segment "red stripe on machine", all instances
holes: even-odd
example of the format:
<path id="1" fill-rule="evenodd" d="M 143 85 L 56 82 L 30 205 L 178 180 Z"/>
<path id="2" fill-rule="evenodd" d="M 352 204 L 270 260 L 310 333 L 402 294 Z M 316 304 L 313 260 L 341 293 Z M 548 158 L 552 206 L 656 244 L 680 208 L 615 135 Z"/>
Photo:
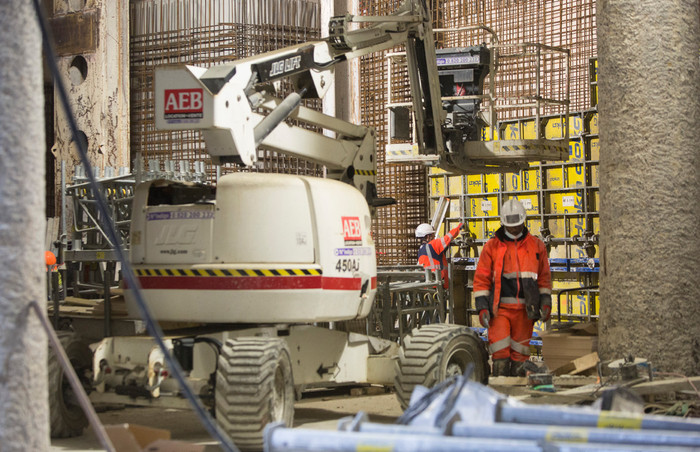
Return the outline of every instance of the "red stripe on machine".
<path id="1" fill-rule="evenodd" d="M 320 276 L 286 276 L 222 277 L 174 276 L 140 276 L 139 280 L 143 289 L 160 290 L 287 290 L 310 289 L 341 290 L 361 290 L 361 278 L 324 277 Z M 376 279 L 373 278 L 372 287 L 376 289 Z"/>

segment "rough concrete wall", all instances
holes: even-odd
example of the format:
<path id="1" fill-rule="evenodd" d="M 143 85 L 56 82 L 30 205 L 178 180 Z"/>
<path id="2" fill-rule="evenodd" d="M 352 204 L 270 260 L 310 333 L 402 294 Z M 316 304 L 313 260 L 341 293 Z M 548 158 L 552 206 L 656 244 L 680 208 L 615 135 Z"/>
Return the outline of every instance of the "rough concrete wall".
<path id="1" fill-rule="evenodd" d="M 0 1 L 0 260 L 2 267 L 0 274 L 0 448 L 3 452 L 16 451 L 43 451 L 49 448 L 47 376 L 47 339 L 33 312 L 28 312 L 28 302 L 35 300 L 41 302 L 46 300 L 43 249 L 45 225 L 44 212 L 44 191 L 45 183 L 44 156 L 43 85 L 40 35 L 32 3 L 24 0 Z"/>
<path id="2" fill-rule="evenodd" d="M 602 272 L 600 279 L 601 302 L 600 351 L 603 359 L 619 358 L 628 354 L 649 359 L 658 369 L 700 375 L 700 196 L 700 72 L 698 54 L 700 47 L 700 14 L 697 0 L 599 0 L 598 6 L 599 105 L 600 117 L 600 207 Z"/>
<path id="3" fill-rule="evenodd" d="M 68 89 L 69 96 L 79 129 L 87 141 L 87 151 L 93 167 L 100 171 L 98 177 L 104 176 L 104 168 L 109 167 L 116 169 L 130 166 L 129 147 L 129 29 L 128 24 L 129 2 L 123 1 L 92 0 L 88 1 L 71 0 L 67 1 L 55 1 L 51 24 L 57 39 L 58 65 Z M 66 180 L 69 185 L 72 180 L 75 166 L 80 164 L 78 152 L 67 120 L 57 98 L 55 116 L 55 137 L 54 154 L 56 158 L 56 181 L 60 180 L 60 161 L 66 161 Z M 57 186 L 56 198 L 60 199 L 60 187 Z M 69 226 L 72 221 L 72 213 L 68 212 Z"/>

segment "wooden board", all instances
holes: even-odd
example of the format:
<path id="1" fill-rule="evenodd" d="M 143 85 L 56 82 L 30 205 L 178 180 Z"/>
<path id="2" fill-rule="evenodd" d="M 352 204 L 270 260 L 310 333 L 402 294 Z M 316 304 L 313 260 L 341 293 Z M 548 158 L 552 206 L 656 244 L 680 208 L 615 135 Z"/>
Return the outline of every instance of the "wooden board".
<path id="1" fill-rule="evenodd" d="M 600 360 L 597 352 L 593 352 L 575 359 L 564 365 L 557 368 L 554 372 L 555 375 L 575 375 L 593 368 L 598 364 Z"/>

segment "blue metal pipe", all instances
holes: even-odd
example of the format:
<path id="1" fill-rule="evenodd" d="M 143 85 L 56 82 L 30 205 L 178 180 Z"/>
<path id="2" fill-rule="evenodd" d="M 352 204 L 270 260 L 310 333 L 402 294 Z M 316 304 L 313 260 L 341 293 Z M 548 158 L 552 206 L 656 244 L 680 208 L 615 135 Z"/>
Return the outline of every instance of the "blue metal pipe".
<path id="1" fill-rule="evenodd" d="M 659 446 L 672 447 L 690 447 L 700 449 L 700 434 L 663 431 L 644 431 L 624 429 L 573 427 L 549 427 L 534 425 L 501 424 L 489 425 L 470 425 L 464 422 L 458 422 L 452 428 L 452 434 L 456 436 L 497 438 L 506 439 L 523 439 L 537 441 L 560 442 L 596 443 Z"/>
<path id="2" fill-rule="evenodd" d="M 265 441 L 264 452 L 354 452 L 361 451 L 442 452 L 463 452 L 467 450 L 497 451 L 541 452 L 542 448 L 533 441 L 488 439 L 478 438 L 460 438 L 430 435 L 347 432 L 284 428 L 281 424 L 267 426 L 264 433 Z"/>
<path id="3" fill-rule="evenodd" d="M 693 419 L 670 419 L 666 416 L 588 410 L 578 407 L 517 406 L 501 403 L 497 409 L 496 421 L 506 423 L 531 424 L 565 426 L 563 425 L 606 428 L 618 428 L 700 432 L 700 421 Z"/>
<path id="4" fill-rule="evenodd" d="M 537 425 L 507 424 L 500 423 L 493 425 L 476 425 L 465 422 L 457 422 L 451 428 L 451 432 L 446 432 L 438 428 L 423 426 L 406 426 L 366 422 L 366 417 L 357 422 L 341 421 L 338 429 L 369 433 L 399 435 L 411 434 L 441 436 L 450 434 L 455 437 L 525 440 L 540 442 L 575 442 L 580 443 L 642 445 L 660 447 L 688 447 L 700 449 L 700 434 L 663 431 L 643 431 L 623 429 L 572 427 L 548 427 Z"/>

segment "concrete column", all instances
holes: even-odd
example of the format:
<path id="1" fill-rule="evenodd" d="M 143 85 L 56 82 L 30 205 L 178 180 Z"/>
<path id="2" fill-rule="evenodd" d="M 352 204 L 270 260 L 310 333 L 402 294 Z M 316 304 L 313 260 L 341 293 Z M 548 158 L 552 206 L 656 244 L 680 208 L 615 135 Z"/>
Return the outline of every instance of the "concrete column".
<path id="1" fill-rule="evenodd" d="M 5 0 L 0 3 L 0 264 L 0 431 L 0 448 L 3 452 L 14 451 L 46 451 L 49 447 L 47 376 L 47 339 L 34 313 L 28 310 L 28 302 L 33 301 L 46 302 L 46 274 L 44 265 L 45 205 L 45 157 L 44 106 L 40 31 L 32 2 L 23 0 Z"/>
<path id="2" fill-rule="evenodd" d="M 600 352 L 602 359 L 620 358 L 629 354 L 649 359 L 658 370 L 696 375 L 700 374 L 700 60 L 700 14 L 698 0 L 598 0 L 599 109 L 600 113 L 600 224 L 602 268 L 600 278 Z"/>

